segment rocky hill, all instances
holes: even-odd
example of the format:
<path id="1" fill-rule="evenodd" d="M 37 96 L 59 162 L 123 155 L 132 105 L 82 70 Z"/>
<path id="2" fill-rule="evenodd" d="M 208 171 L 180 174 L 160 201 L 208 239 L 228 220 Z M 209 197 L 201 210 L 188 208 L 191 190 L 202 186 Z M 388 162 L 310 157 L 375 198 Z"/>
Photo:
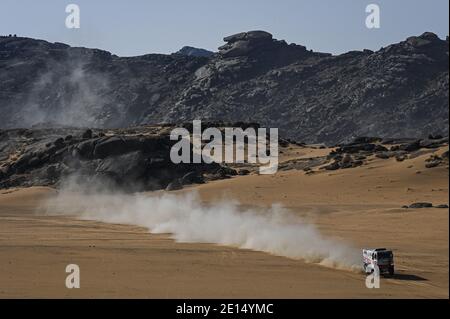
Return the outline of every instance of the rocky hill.
<path id="1" fill-rule="evenodd" d="M 207 57 L 178 54 L 167 55 L 153 54 L 135 57 L 119 57 L 101 50 L 70 47 L 64 44 L 17 37 L 0 37 L 0 128 L 54 127 L 65 126 L 108 128 L 146 124 L 187 122 L 193 119 L 256 122 L 263 126 L 278 127 L 283 136 L 306 142 L 323 142 L 331 144 L 350 140 L 357 136 L 404 137 L 424 137 L 431 133 L 448 135 L 448 97 L 449 83 L 448 40 L 441 40 L 435 34 L 426 33 L 376 51 L 353 51 L 338 56 L 313 52 L 302 46 L 273 39 L 271 34 L 261 31 L 253 31 L 226 37 L 217 54 Z"/>

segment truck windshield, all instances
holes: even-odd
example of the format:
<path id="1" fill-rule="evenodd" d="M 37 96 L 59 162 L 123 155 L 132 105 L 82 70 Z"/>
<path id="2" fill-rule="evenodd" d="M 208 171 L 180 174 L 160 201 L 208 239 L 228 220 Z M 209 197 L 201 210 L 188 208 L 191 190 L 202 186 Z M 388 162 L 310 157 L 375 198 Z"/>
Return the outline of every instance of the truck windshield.
<path id="1" fill-rule="evenodd" d="M 392 252 L 379 252 L 377 253 L 378 259 L 391 259 L 392 257 Z"/>

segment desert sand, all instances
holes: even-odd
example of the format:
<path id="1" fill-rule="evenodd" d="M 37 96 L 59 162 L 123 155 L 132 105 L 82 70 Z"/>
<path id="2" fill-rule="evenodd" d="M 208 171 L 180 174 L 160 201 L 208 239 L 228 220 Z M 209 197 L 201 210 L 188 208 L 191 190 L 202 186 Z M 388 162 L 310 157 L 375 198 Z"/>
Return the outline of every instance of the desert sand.
<path id="1" fill-rule="evenodd" d="M 429 153 L 414 159 L 403 161 L 374 159 L 362 167 L 331 172 L 322 171 L 309 175 L 297 170 L 281 171 L 275 175 L 263 176 L 257 175 L 241 176 L 183 189 L 177 193 L 198 191 L 203 201 L 208 204 L 222 198 L 238 200 L 243 206 L 265 206 L 278 202 L 317 226 L 324 235 L 349 242 L 358 247 L 386 247 L 394 250 L 397 275 L 393 278 L 382 278 L 380 289 L 366 289 L 365 274 L 335 269 L 260 252 L 208 244 L 177 243 L 167 234 L 150 234 L 147 229 L 135 226 L 111 224 L 45 214 L 42 204 L 57 193 L 51 188 L 0 190 L 0 298 L 77 298 L 81 297 L 94 298 L 449 298 L 449 209 L 402 209 L 403 205 L 424 201 L 436 204 L 448 204 L 448 167 L 425 169 L 424 162 Z M 79 264 L 81 271 L 81 288 L 69 290 L 65 286 L 65 266 L 72 263 Z M 299 157 L 326 154 L 325 150 L 302 149 L 285 155 L 284 160 Z"/>

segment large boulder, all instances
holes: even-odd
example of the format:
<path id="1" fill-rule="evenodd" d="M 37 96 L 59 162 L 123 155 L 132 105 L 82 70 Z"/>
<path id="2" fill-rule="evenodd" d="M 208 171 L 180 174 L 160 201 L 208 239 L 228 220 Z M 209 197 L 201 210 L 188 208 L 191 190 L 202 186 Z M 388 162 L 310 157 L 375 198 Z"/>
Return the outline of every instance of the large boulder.
<path id="1" fill-rule="evenodd" d="M 272 34 L 269 33 L 265 31 L 251 31 L 247 32 L 243 32 L 239 33 L 229 36 L 225 37 L 223 40 L 228 43 L 234 43 L 238 41 L 253 41 L 268 42 L 272 41 L 273 37 Z"/>
<path id="2" fill-rule="evenodd" d="M 125 142 L 120 136 L 115 136 L 113 137 L 108 137 L 98 140 L 95 146 L 93 153 L 94 158 L 98 158 L 101 159 L 110 156 L 118 155 L 126 153 L 132 151 L 130 145 Z"/>
<path id="3" fill-rule="evenodd" d="M 181 190 L 183 187 L 182 183 L 178 180 L 180 179 L 175 179 L 175 180 L 169 183 L 165 189 L 167 191 L 172 191 Z"/>
<path id="4" fill-rule="evenodd" d="M 351 154 L 361 152 L 382 152 L 389 151 L 384 146 L 376 144 L 368 143 L 363 143 L 359 144 L 352 144 L 344 145 L 337 149 L 336 152 L 339 153 L 349 153 Z"/>
<path id="5" fill-rule="evenodd" d="M 435 138 L 431 139 L 428 139 L 420 141 L 420 146 L 423 148 L 433 149 L 441 147 L 447 144 L 448 144 L 448 138 Z"/>
<path id="6" fill-rule="evenodd" d="M 186 174 L 180 179 L 180 183 L 183 185 L 196 184 L 202 184 L 204 183 L 204 179 L 201 173 L 195 172 L 197 171 L 193 171 Z"/>
<path id="7" fill-rule="evenodd" d="M 398 147 L 399 149 L 400 150 L 408 152 L 413 152 L 419 150 L 420 150 L 421 146 L 421 141 L 419 140 L 416 141 L 411 143 L 403 144 Z M 391 150 L 393 150 L 392 147 Z"/>
<path id="8" fill-rule="evenodd" d="M 163 151 L 168 149 L 171 144 L 168 138 L 164 139 L 159 137 L 155 138 L 150 137 L 146 138 L 135 137 L 133 136 L 122 136 L 118 136 L 106 137 L 100 138 L 95 141 L 95 146 L 93 152 L 93 157 L 98 159 L 102 159 L 111 156 L 115 156 L 120 155 L 139 150 L 141 150 L 147 153 L 158 151 Z"/>
<path id="9" fill-rule="evenodd" d="M 100 162 L 96 170 L 97 173 L 104 174 L 110 176 L 114 176 L 118 181 L 136 183 L 142 180 L 145 174 L 146 170 L 146 158 L 141 151 L 137 151 L 130 153 L 104 159 Z"/>
<path id="10" fill-rule="evenodd" d="M 432 203 L 424 202 L 416 202 L 418 203 L 414 203 L 408 206 L 410 207 L 408 208 L 415 209 L 428 208 L 432 208 L 433 206 L 433 204 Z"/>
<path id="11" fill-rule="evenodd" d="M 269 45 L 273 43 L 273 38 L 271 34 L 267 32 L 263 31 L 250 31 L 236 34 L 224 38 L 224 41 L 228 43 L 219 48 L 219 53 L 224 57 L 236 57 L 243 56 L 247 55 L 253 51 L 265 45 Z"/>
<path id="12" fill-rule="evenodd" d="M 96 140 L 87 140 L 77 144 L 73 147 L 72 154 L 74 157 L 78 157 L 87 159 L 92 158 Z"/>

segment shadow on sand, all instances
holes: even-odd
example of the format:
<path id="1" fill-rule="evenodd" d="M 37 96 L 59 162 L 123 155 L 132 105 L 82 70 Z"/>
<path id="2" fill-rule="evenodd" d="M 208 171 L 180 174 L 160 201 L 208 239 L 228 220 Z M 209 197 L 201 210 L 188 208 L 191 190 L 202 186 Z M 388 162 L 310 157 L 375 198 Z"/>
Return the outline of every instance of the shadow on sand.
<path id="1" fill-rule="evenodd" d="M 399 273 L 395 274 L 391 277 L 390 278 L 398 280 L 407 281 L 427 281 L 427 279 L 416 275 L 408 274 L 397 274 Z"/>

